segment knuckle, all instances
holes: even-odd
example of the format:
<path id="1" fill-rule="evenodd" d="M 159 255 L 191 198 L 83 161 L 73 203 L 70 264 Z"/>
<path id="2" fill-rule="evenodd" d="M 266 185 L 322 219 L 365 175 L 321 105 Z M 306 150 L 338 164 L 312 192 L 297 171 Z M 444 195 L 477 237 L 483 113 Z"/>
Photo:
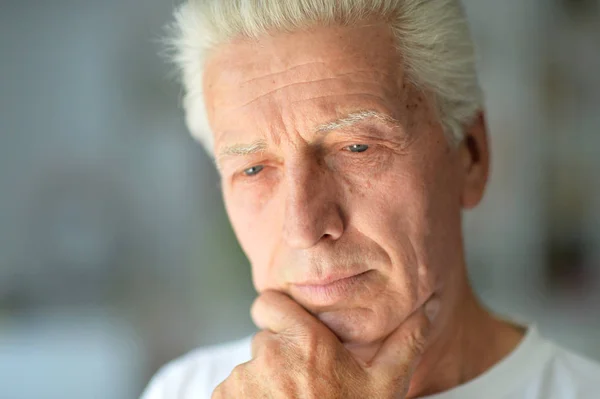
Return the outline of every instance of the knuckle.
<path id="1" fill-rule="evenodd" d="M 265 302 L 266 300 L 266 296 L 265 294 L 261 294 L 255 299 L 252 305 L 252 309 L 258 308 L 262 306 Z"/>
<path id="2" fill-rule="evenodd" d="M 412 331 L 408 336 L 408 345 L 411 351 L 411 355 L 417 356 L 421 355 L 424 351 L 427 345 L 428 339 L 428 327 L 422 326 Z"/>
<path id="3" fill-rule="evenodd" d="M 271 341 L 264 345 L 263 350 L 262 360 L 265 365 L 270 368 L 275 368 L 279 366 L 283 357 L 282 349 L 279 344 L 275 341 Z"/>
<path id="4" fill-rule="evenodd" d="M 266 330 L 262 330 L 254 335 L 251 342 L 251 346 L 256 349 L 258 348 L 262 348 L 263 346 L 267 345 L 270 340 L 271 342 L 271 339 L 272 333 Z"/>
<path id="5" fill-rule="evenodd" d="M 272 372 L 276 373 L 281 371 L 286 365 L 286 360 L 288 357 L 288 351 L 284 346 L 279 338 L 274 339 L 269 339 L 263 342 L 260 348 L 260 353 L 256 360 L 263 371 L 268 373 Z"/>
<path id="6" fill-rule="evenodd" d="M 235 367 L 234 368 L 231 373 L 229 379 L 230 379 L 237 383 L 242 382 L 246 373 L 246 372 L 244 364 L 240 364 Z"/>
<path id="7" fill-rule="evenodd" d="M 257 316 L 262 310 L 265 306 L 266 304 L 265 300 L 264 295 L 261 295 L 256 298 L 252 304 L 250 311 L 251 314 L 253 318 Z"/>
<path id="8" fill-rule="evenodd" d="M 332 342 L 313 329 L 308 329 L 301 334 L 296 340 L 294 344 L 296 348 L 297 355 L 305 365 L 305 368 L 310 371 L 323 370 L 331 370 L 336 368 L 339 357 L 338 348 L 334 342 Z"/>
<path id="9" fill-rule="evenodd" d="M 323 344 L 322 340 L 319 336 L 314 330 L 310 329 L 305 329 L 297 332 L 297 340 L 296 344 L 301 352 L 304 356 L 310 358 L 318 356 L 323 349 Z"/>
<path id="10" fill-rule="evenodd" d="M 253 305 L 259 307 L 263 307 L 272 303 L 277 303 L 278 299 L 280 302 L 282 294 L 278 293 L 274 291 L 266 291 L 262 293 L 255 299 L 255 300 Z"/>

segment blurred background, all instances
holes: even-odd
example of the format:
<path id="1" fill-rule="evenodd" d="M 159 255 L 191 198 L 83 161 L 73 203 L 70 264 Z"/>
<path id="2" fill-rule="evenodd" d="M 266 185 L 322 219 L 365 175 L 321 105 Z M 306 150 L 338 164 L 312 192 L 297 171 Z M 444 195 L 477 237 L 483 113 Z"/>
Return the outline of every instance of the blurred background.
<path id="1" fill-rule="evenodd" d="M 248 264 L 236 243 L 221 202 L 217 175 L 208 157 L 187 134 L 180 105 L 181 91 L 170 75 L 170 68 L 159 56 L 159 40 L 177 2 L 154 0 L 58 0 L 52 1 L 0 0 L 0 399 L 122 399 L 138 397 L 151 375 L 164 363 L 198 346 L 241 337 L 254 331 L 247 311 L 254 297 Z M 492 180 L 484 204 L 465 216 L 468 257 L 474 286 L 484 301 L 498 312 L 528 322 L 536 322 L 544 334 L 589 357 L 600 359 L 600 78 L 600 0 L 466 0 L 466 7 L 478 49 L 481 80 L 486 96 L 493 154 Z"/>

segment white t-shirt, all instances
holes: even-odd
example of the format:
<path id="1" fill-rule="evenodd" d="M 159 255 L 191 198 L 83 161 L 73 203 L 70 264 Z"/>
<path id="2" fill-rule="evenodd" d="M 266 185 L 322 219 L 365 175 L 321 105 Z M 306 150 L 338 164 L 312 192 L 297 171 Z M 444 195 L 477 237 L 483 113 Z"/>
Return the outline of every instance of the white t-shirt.
<path id="1" fill-rule="evenodd" d="M 428 396 L 421 399 L 600 399 L 600 365 L 563 349 L 539 335 L 536 327 L 530 327 L 525 337 L 513 352 L 479 377 L 443 393 Z M 209 399 L 215 387 L 221 382 L 226 379 L 234 367 L 251 359 L 251 336 L 242 340 L 222 345 L 199 349 L 163 367 L 152 380 L 141 399 Z"/>

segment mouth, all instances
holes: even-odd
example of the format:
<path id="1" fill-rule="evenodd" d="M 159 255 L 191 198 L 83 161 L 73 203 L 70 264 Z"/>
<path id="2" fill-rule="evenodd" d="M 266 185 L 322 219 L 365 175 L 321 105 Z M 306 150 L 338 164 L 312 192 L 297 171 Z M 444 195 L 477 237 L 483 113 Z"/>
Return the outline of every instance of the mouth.
<path id="1" fill-rule="evenodd" d="M 328 276 L 327 278 L 300 283 L 292 284 L 291 289 L 291 294 L 296 298 L 308 304 L 316 306 L 329 306 L 348 298 L 359 291 L 374 278 L 375 270 L 368 270 L 368 271 L 347 275 Z"/>

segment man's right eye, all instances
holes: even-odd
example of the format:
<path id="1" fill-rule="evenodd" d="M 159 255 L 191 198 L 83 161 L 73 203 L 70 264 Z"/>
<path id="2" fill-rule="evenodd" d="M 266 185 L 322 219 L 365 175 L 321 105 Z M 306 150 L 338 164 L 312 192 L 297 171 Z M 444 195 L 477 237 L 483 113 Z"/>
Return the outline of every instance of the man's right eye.
<path id="1" fill-rule="evenodd" d="M 264 166 L 262 165 L 257 165 L 244 170 L 243 173 L 247 176 L 252 177 L 250 176 L 254 176 L 261 172 L 264 168 Z"/>

